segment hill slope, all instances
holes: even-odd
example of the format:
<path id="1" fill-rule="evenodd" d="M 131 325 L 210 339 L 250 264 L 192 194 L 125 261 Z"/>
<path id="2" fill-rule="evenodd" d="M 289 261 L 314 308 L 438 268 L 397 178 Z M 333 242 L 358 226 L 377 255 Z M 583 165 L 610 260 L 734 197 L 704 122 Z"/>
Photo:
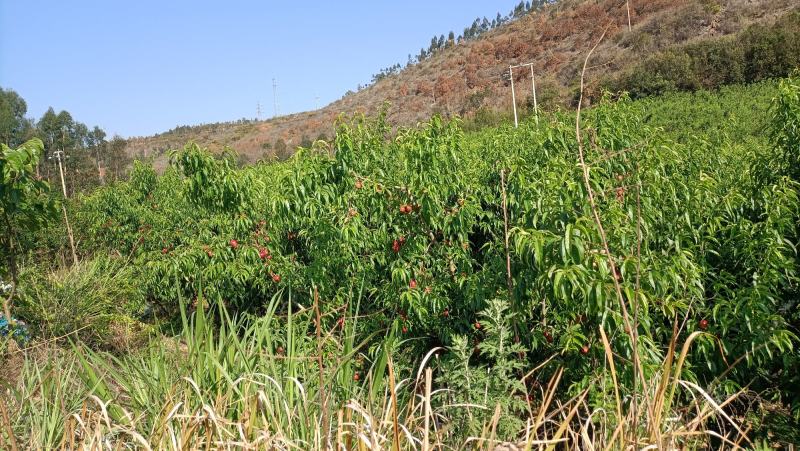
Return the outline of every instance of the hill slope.
<path id="1" fill-rule="evenodd" d="M 245 162 L 267 157 L 288 155 L 295 147 L 333 134 L 334 121 L 339 114 L 357 112 L 374 113 L 389 101 L 388 121 L 397 126 L 412 125 L 437 113 L 448 115 L 458 114 L 470 120 L 486 121 L 511 115 L 511 96 L 507 74 L 509 65 L 532 63 L 536 76 L 538 100 L 541 108 L 550 109 L 571 105 L 577 92 L 578 70 L 586 53 L 605 30 L 605 37 L 596 51 L 590 91 L 597 93 L 602 82 L 611 87 L 626 88 L 624 76 L 647 62 L 646 57 L 675 48 L 738 33 L 754 24 L 771 24 L 800 7 L 791 0 L 636 0 L 630 3 L 632 28 L 629 32 L 625 0 L 563 0 L 489 32 L 474 40 L 453 45 L 424 60 L 355 93 L 349 93 L 339 100 L 319 110 L 295 114 L 265 121 L 216 124 L 180 128 L 151 137 L 129 139 L 127 153 L 142 157 L 156 157 L 157 167 L 164 163 L 165 150 L 181 147 L 190 139 L 215 152 L 228 145 L 239 152 Z M 524 109 L 530 104 L 530 73 L 522 69 L 514 73 L 518 89 L 517 104 Z M 671 60 L 664 64 L 671 72 L 677 64 Z M 710 82 L 697 81 L 697 87 L 707 87 Z"/>

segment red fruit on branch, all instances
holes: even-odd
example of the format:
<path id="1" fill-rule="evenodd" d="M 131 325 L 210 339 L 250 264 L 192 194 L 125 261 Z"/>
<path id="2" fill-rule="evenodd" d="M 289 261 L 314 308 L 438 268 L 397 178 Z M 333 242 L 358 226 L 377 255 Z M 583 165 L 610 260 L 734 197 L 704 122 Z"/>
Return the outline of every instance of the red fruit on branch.
<path id="1" fill-rule="evenodd" d="M 708 328 L 709 323 L 707 319 L 702 319 L 699 323 L 699 325 L 700 329 L 705 330 Z"/>
<path id="2" fill-rule="evenodd" d="M 357 180 L 355 183 L 355 188 L 361 190 L 363 186 L 363 184 L 361 180 Z"/>
<path id="3" fill-rule="evenodd" d="M 281 346 L 280 345 L 277 349 L 277 354 L 279 355 L 283 355 L 284 353 L 284 348 Z"/>
<path id="4" fill-rule="evenodd" d="M 411 281 L 409 283 L 409 288 L 412 289 L 416 289 L 417 287 L 417 283 L 415 279 L 411 279 Z"/>
<path id="5" fill-rule="evenodd" d="M 476 329 L 480 330 L 482 327 L 481 323 L 477 321 L 474 324 L 475 329 Z"/>
<path id="6" fill-rule="evenodd" d="M 278 274 L 273 274 L 272 276 L 272 280 L 277 283 L 281 281 L 281 276 Z"/>
<path id="7" fill-rule="evenodd" d="M 353 377 L 354 381 L 358 381 L 360 380 L 360 376 L 358 372 L 356 372 Z"/>
<path id="8" fill-rule="evenodd" d="M 405 326 L 403 326 L 402 329 L 402 333 L 406 334 L 408 331 L 407 327 Z"/>
<path id="9" fill-rule="evenodd" d="M 584 345 L 580 350 L 581 354 L 586 355 L 588 354 L 590 349 L 588 345 Z"/>
<path id="10" fill-rule="evenodd" d="M 401 247 L 401 243 L 397 240 L 393 240 L 392 246 L 392 250 L 396 253 L 399 253 Z"/>
<path id="11" fill-rule="evenodd" d="M 206 252 L 208 257 L 213 257 L 214 254 L 213 253 L 211 250 L 209 250 Z"/>
<path id="12" fill-rule="evenodd" d="M 337 325 L 340 327 L 344 328 L 345 321 L 344 317 L 340 317 L 337 321 Z"/>
<path id="13" fill-rule="evenodd" d="M 553 342 L 553 338 L 551 333 L 549 331 L 545 331 L 544 334 L 544 336 L 546 340 L 548 343 L 552 343 Z"/>
<path id="14" fill-rule="evenodd" d="M 169 250 L 168 248 L 162 248 L 162 254 L 166 254 L 170 251 Z"/>
<path id="15" fill-rule="evenodd" d="M 233 249 L 237 249 L 239 245 L 238 241 L 234 239 L 231 239 L 229 242 L 230 247 Z"/>
<path id="16" fill-rule="evenodd" d="M 445 318 L 449 317 L 449 310 L 447 309 L 445 309 L 442 314 Z"/>
<path id="17" fill-rule="evenodd" d="M 266 258 L 269 254 L 269 250 L 265 248 L 261 248 L 259 251 L 259 256 L 262 260 Z"/>

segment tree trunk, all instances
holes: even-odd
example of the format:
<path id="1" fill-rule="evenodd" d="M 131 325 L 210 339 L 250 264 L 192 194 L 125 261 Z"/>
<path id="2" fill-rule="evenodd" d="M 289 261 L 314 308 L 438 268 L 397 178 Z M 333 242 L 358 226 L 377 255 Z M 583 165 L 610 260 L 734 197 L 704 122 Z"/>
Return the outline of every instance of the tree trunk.
<path id="1" fill-rule="evenodd" d="M 11 279 L 12 286 L 11 291 L 7 298 L 4 295 L 2 301 L 3 313 L 9 325 L 13 325 L 11 313 L 11 305 L 18 281 L 17 267 L 13 239 L 13 230 L 7 213 L 4 212 L 3 216 L 6 234 L 4 242 L 7 253 L 7 261 L 12 280 Z"/>

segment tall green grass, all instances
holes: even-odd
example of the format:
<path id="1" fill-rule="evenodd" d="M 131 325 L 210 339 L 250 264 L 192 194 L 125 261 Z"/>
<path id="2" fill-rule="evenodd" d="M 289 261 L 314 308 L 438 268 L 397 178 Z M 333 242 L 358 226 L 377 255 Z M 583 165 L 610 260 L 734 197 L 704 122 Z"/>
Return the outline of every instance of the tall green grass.
<path id="1" fill-rule="evenodd" d="M 104 256 L 97 256 L 67 268 L 59 268 L 52 272 L 46 271 L 40 266 L 31 265 L 23 269 L 20 282 L 19 299 L 16 303 L 15 313 L 34 327 L 37 336 L 49 339 L 60 337 L 77 338 L 94 347 L 109 350 L 123 351 L 130 348 L 135 348 L 145 342 L 148 328 L 133 319 L 142 312 L 145 304 L 143 292 L 135 275 L 135 268 L 123 259 Z"/>
<path id="2" fill-rule="evenodd" d="M 697 332 L 682 344 L 674 339 L 659 375 L 645 382 L 636 411 L 629 400 L 617 399 L 612 409 L 590 408 L 587 390 L 568 400 L 559 399 L 563 368 L 556 371 L 551 379 L 538 381 L 538 368 L 530 369 L 518 383 L 539 388 L 520 392 L 512 388 L 501 396 L 522 397 L 526 414 L 512 418 L 501 406 L 503 399 L 477 395 L 472 402 L 451 403 L 456 385 L 436 384 L 434 356 L 448 350 L 435 349 L 420 358 L 419 368 L 395 369 L 391 356 L 397 341 L 388 332 L 371 351 L 354 339 L 359 317 L 357 300 L 342 327 L 331 330 L 317 330 L 318 305 L 297 305 L 289 293 L 273 298 L 264 316 L 232 318 L 221 305 L 205 306 L 201 299 L 196 310 L 182 306 L 182 333 L 172 338 L 154 339 L 143 352 L 119 357 L 77 343 L 67 350 L 28 350 L 20 384 L 5 388 L 14 436 L 0 434 L 4 446 L 35 449 L 387 449 L 512 449 L 549 449 L 566 446 L 585 448 L 678 448 L 708 445 L 732 447 L 747 443 L 744 431 L 724 410 L 733 399 L 716 400 L 692 382 L 680 379 L 681 367 Z M 519 421 L 516 443 L 500 444 L 499 429 L 510 420 Z M 466 434 L 456 419 L 466 414 L 483 418 L 476 434 Z M 605 340 L 607 363 L 613 376 L 618 358 Z M 477 391 L 490 390 L 491 376 L 478 383 Z"/>

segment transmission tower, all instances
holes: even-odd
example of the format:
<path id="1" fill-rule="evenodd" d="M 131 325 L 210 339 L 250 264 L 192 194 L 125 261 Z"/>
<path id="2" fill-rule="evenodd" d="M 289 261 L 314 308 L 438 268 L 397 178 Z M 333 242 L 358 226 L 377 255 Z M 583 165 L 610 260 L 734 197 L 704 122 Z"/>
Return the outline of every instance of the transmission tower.
<path id="1" fill-rule="evenodd" d="M 259 101 L 257 104 L 257 120 L 261 121 L 261 106 Z"/>
<path id="2" fill-rule="evenodd" d="M 274 117 L 278 117 L 278 110 L 277 89 L 277 81 L 274 77 L 272 81 L 273 87 L 273 91 L 274 111 Z"/>

